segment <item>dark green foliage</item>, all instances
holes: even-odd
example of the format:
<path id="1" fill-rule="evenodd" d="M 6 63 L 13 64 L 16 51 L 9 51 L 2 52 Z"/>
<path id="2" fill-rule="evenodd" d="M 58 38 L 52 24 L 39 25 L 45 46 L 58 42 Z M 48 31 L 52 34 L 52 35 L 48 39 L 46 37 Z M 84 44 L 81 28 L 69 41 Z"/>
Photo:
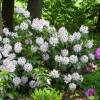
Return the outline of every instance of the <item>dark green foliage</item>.
<path id="1" fill-rule="evenodd" d="M 85 90 L 91 87 L 97 88 L 96 89 L 97 93 L 100 94 L 100 70 L 97 71 L 93 73 L 89 74 L 88 74 L 84 76 L 84 81 L 82 85 L 82 86 L 84 89 Z"/>

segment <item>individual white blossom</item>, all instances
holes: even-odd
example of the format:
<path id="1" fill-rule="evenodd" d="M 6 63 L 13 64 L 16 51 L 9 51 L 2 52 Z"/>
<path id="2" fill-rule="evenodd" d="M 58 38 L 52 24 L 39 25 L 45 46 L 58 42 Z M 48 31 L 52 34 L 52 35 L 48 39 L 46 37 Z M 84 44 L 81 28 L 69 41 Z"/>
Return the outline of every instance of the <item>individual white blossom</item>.
<path id="1" fill-rule="evenodd" d="M 95 55 L 93 53 L 89 53 L 89 58 L 93 60 L 95 59 Z"/>
<path id="2" fill-rule="evenodd" d="M 69 73 L 68 75 L 64 75 L 64 81 L 67 85 L 70 81 L 71 83 L 72 77 Z"/>
<path id="3" fill-rule="evenodd" d="M 68 35 L 66 34 L 60 34 L 59 37 L 60 41 L 64 43 L 68 41 Z"/>
<path id="4" fill-rule="evenodd" d="M 30 17 L 30 12 L 28 11 L 24 11 L 23 16 L 24 14 L 25 19 L 26 18 Z"/>
<path id="5" fill-rule="evenodd" d="M 0 61 L 2 58 L 2 54 L 0 52 Z"/>
<path id="6" fill-rule="evenodd" d="M 22 50 L 22 44 L 20 42 L 16 42 L 14 46 L 14 49 L 16 53 L 20 53 Z"/>
<path id="7" fill-rule="evenodd" d="M 26 22 L 22 22 L 20 25 L 20 29 L 23 30 L 27 30 L 28 28 L 28 24 Z"/>
<path id="8" fill-rule="evenodd" d="M 74 36 L 73 35 L 69 35 L 68 40 L 68 41 L 72 43 L 74 40 Z"/>
<path id="9" fill-rule="evenodd" d="M 51 85 L 50 79 L 47 79 L 47 84 L 50 85 Z"/>
<path id="10" fill-rule="evenodd" d="M 9 32 L 8 28 L 5 28 L 4 27 L 3 32 L 5 35 L 6 36 L 10 36 L 11 34 L 11 32 Z"/>
<path id="11" fill-rule="evenodd" d="M 76 90 L 76 84 L 74 83 L 70 83 L 69 85 L 69 89 L 72 91 Z"/>
<path id="12" fill-rule="evenodd" d="M 5 50 L 1 52 L 3 56 L 4 57 L 8 57 L 9 53 L 9 51 L 7 50 Z"/>
<path id="13" fill-rule="evenodd" d="M 20 28 L 20 26 L 18 25 L 16 26 L 15 27 L 15 31 L 18 31 Z"/>
<path id="14" fill-rule="evenodd" d="M 65 57 L 66 56 L 68 56 L 68 50 L 67 49 L 63 49 L 62 51 L 61 49 L 61 55 Z"/>
<path id="15" fill-rule="evenodd" d="M 77 63 L 78 61 L 78 57 L 75 55 L 71 55 L 69 58 L 70 62 L 73 64 Z"/>
<path id="16" fill-rule="evenodd" d="M 9 44 L 5 44 L 4 46 L 4 50 L 7 50 L 9 53 L 12 49 L 12 46 Z"/>
<path id="17" fill-rule="evenodd" d="M 30 39 L 26 39 L 25 42 L 25 44 L 30 45 L 32 44 L 32 40 Z"/>
<path id="18" fill-rule="evenodd" d="M 56 37 L 50 37 L 49 42 L 52 46 L 56 46 L 58 43 L 58 38 Z"/>
<path id="19" fill-rule="evenodd" d="M 73 50 L 76 52 L 80 52 L 82 49 L 82 45 L 78 44 L 77 44 L 73 46 Z"/>
<path id="20" fill-rule="evenodd" d="M 76 81 L 78 81 L 80 79 L 80 75 L 76 72 L 72 74 L 72 79 Z"/>
<path id="21" fill-rule="evenodd" d="M 26 63 L 23 68 L 26 72 L 28 72 L 32 71 L 33 67 L 32 68 L 32 64 L 28 63 Z"/>
<path id="22" fill-rule="evenodd" d="M 24 85 L 25 84 L 28 82 L 28 77 L 24 76 L 21 77 L 21 81 Z"/>
<path id="23" fill-rule="evenodd" d="M 42 31 L 43 27 L 43 25 L 42 21 L 37 18 L 35 18 L 34 20 L 33 18 L 32 27 L 33 29 L 37 30 Z"/>
<path id="24" fill-rule="evenodd" d="M 69 58 L 67 57 L 62 57 L 61 63 L 65 65 L 69 64 Z"/>
<path id="25" fill-rule="evenodd" d="M 17 38 L 18 36 L 17 32 L 12 32 L 11 35 L 12 38 Z"/>
<path id="26" fill-rule="evenodd" d="M 65 27 L 61 27 L 58 32 L 61 34 L 68 34 L 67 29 L 66 31 Z"/>
<path id="27" fill-rule="evenodd" d="M 43 54 L 42 56 L 44 61 L 47 61 L 49 59 L 49 55 L 47 54 Z"/>
<path id="28" fill-rule="evenodd" d="M 87 34 L 89 31 L 87 26 L 81 25 L 80 30 L 80 32 L 84 33 L 82 34 Z"/>
<path id="29" fill-rule="evenodd" d="M 18 64 L 22 66 L 25 65 L 26 61 L 27 60 L 23 57 L 19 57 L 21 58 L 18 58 Z"/>
<path id="30" fill-rule="evenodd" d="M 9 44 L 10 43 L 10 39 L 8 38 L 3 38 L 3 44 L 7 44 L 8 43 Z"/>
<path id="31" fill-rule="evenodd" d="M 16 55 L 15 53 L 10 53 L 8 56 L 9 59 L 11 60 L 15 59 Z"/>
<path id="32" fill-rule="evenodd" d="M 43 52 L 47 52 L 48 48 L 48 44 L 49 43 L 45 42 L 40 46 L 39 50 Z"/>
<path id="33" fill-rule="evenodd" d="M 81 36 L 80 32 L 77 32 L 73 33 L 74 40 L 80 40 Z"/>
<path id="34" fill-rule="evenodd" d="M 58 71 L 55 69 L 54 69 L 50 72 L 50 76 L 53 78 L 59 78 L 59 76 L 60 76 Z"/>
<path id="35" fill-rule="evenodd" d="M 34 82 L 33 80 L 29 82 L 29 86 L 32 88 L 36 87 L 35 86 L 35 80 Z"/>
<path id="36" fill-rule="evenodd" d="M 49 21 L 47 20 L 41 19 L 40 21 L 42 22 L 43 26 L 48 27 L 49 27 Z"/>
<path id="37" fill-rule="evenodd" d="M 89 40 L 86 44 L 87 49 L 88 48 L 92 48 L 93 46 L 93 41 Z"/>
<path id="38" fill-rule="evenodd" d="M 81 56 L 80 60 L 82 61 L 80 62 L 87 63 L 88 61 L 88 56 L 87 55 L 83 55 L 84 56 Z"/>
<path id="39" fill-rule="evenodd" d="M 20 77 L 14 77 L 13 80 L 14 85 L 16 86 L 20 85 L 21 81 Z"/>
<path id="40" fill-rule="evenodd" d="M 63 57 L 58 55 L 55 56 L 55 61 L 60 63 L 61 62 Z"/>
<path id="41" fill-rule="evenodd" d="M 44 39 L 41 37 L 37 37 L 36 40 L 36 44 L 41 45 L 44 43 Z"/>
<path id="42" fill-rule="evenodd" d="M 5 66 L 7 70 L 7 71 L 12 73 L 13 72 L 16 70 L 16 66 L 14 65 L 12 61 L 11 61 Z"/>
<path id="43" fill-rule="evenodd" d="M 16 7 L 15 11 L 17 12 L 15 13 L 23 14 L 25 10 L 23 9 L 25 8 L 17 7 Z"/>
<path id="44" fill-rule="evenodd" d="M 33 53 L 37 52 L 38 48 L 37 46 L 32 46 L 34 45 L 31 46 L 31 50 Z"/>
<path id="45" fill-rule="evenodd" d="M 2 40 L 2 36 L 0 34 L 0 43 Z"/>

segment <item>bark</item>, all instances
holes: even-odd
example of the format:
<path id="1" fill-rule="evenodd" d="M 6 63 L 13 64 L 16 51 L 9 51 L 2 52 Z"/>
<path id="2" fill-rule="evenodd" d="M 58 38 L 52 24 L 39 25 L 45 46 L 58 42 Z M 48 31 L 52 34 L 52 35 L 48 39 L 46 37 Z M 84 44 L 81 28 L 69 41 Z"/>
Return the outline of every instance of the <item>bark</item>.
<path id="1" fill-rule="evenodd" d="M 42 0 L 28 0 L 28 3 L 27 8 L 30 13 L 30 14 L 33 20 L 34 17 L 35 18 L 40 18 L 42 13 Z"/>
<path id="2" fill-rule="evenodd" d="M 2 17 L 1 6 L 2 1 L 0 0 L 0 36 L 2 33 Z"/>
<path id="3" fill-rule="evenodd" d="M 14 0 L 3 0 L 2 3 L 2 14 L 3 22 L 5 27 L 9 28 L 10 31 L 13 31 L 13 21 L 14 7 Z"/>

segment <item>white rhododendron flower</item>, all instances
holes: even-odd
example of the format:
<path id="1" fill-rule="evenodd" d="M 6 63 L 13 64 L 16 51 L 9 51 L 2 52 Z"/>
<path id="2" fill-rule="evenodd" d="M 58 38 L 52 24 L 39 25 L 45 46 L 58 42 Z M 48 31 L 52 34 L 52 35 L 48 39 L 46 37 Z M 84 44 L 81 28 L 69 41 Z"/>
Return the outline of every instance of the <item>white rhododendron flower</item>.
<path id="1" fill-rule="evenodd" d="M 26 72 L 28 72 L 32 71 L 33 67 L 32 68 L 32 64 L 28 63 L 26 63 L 23 68 Z"/>
<path id="2" fill-rule="evenodd" d="M 58 55 L 55 56 L 55 61 L 57 62 L 61 62 L 63 57 Z"/>
<path id="3" fill-rule="evenodd" d="M 56 37 L 50 37 L 49 42 L 52 46 L 56 46 L 58 42 L 58 38 Z"/>
<path id="4" fill-rule="evenodd" d="M 2 56 L 0 52 L 0 61 L 2 58 Z"/>
<path id="5" fill-rule="evenodd" d="M 12 46 L 9 44 L 5 44 L 4 46 L 4 50 L 7 50 L 9 53 L 12 49 Z"/>
<path id="6" fill-rule="evenodd" d="M 66 65 L 69 64 L 69 58 L 67 57 L 62 57 L 61 63 Z"/>
<path id="7" fill-rule="evenodd" d="M 41 19 L 43 26 L 48 27 L 49 27 L 49 21 L 47 20 Z"/>
<path id="8" fill-rule="evenodd" d="M 37 37 L 36 40 L 36 44 L 41 45 L 44 43 L 44 39 L 41 37 Z"/>
<path id="9" fill-rule="evenodd" d="M 16 26 L 15 27 L 15 31 L 18 31 L 20 28 L 20 26 L 18 25 Z"/>
<path id="10" fill-rule="evenodd" d="M 93 41 L 89 40 L 86 45 L 87 48 L 92 48 L 93 46 Z"/>
<path id="11" fill-rule="evenodd" d="M 2 36 L 0 36 L 0 43 L 2 40 Z"/>
<path id="12" fill-rule="evenodd" d="M 33 18 L 32 27 L 33 29 L 37 30 L 42 31 L 43 27 L 43 25 L 42 21 L 37 18 L 35 18 L 34 20 Z"/>
<path id="13" fill-rule="evenodd" d="M 11 60 L 15 59 L 16 55 L 15 53 L 10 53 L 8 56 L 9 59 Z"/>
<path id="14" fill-rule="evenodd" d="M 75 91 L 76 89 L 76 84 L 75 83 L 71 83 L 69 84 L 69 88 L 71 91 Z"/>
<path id="15" fill-rule="evenodd" d="M 77 32 L 73 33 L 74 40 L 80 40 L 81 36 L 80 32 Z"/>
<path id="16" fill-rule="evenodd" d="M 5 44 L 10 43 L 10 39 L 8 38 L 3 38 L 3 44 Z"/>
<path id="17" fill-rule="evenodd" d="M 68 41 L 68 35 L 66 34 L 60 34 L 59 37 L 60 41 L 65 43 L 66 42 Z"/>
<path id="18" fill-rule="evenodd" d="M 83 55 L 84 56 L 81 56 L 80 60 L 82 61 L 80 62 L 87 63 L 88 61 L 88 56 L 87 55 Z"/>
<path id="19" fill-rule="evenodd" d="M 89 58 L 93 60 L 95 59 L 95 55 L 93 53 L 89 53 Z"/>
<path id="20" fill-rule="evenodd" d="M 9 53 L 9 51 L 7 49 L 1 52 L 3 56 L 4 57 L 8 57 Z"/>
<path id="21" fill-rule="evenodd" d="M 20 85 L 21 81 L 20 77 L 14 77 L 13 80 L 13 84 L 16 86 Z"/>
<path id="22" fill-rule="evenodd" d="M 55 69 L 54 69 L 50 72 L 50 76 L 53 78 L 59 78 L 59 76 L 60 76 L 58 71 Z"/>
<path id="23" fill-rule="evenodd" d="M 80 52 L 82 49 L 82 45 L 78 44 L 76 44 L 73 48 L 74 51 L 76 52 Z"/>
<path id="24" fill-rule="evenodd" d="M 61 49 L 61 55 L 64 56 L 68 56 L 68 50 L 67 49 L 63 49 L 62 51 Z"/>
<path id="25" fill-rule="evenodd" d="M 87 26 L 81 25 L 80 30 L 80 32 L 84 33 L 82 34 L 87 34 L 89 31 Z"/>
<path id="26" fill-rule="evenodd" d="M 49 59 L 49 55 L 47 54 L 43 54 L 42 56 L 44 61 L 47 61 Z"/>
<path id="27" fill-rule="evenodd" d="M 69 73 L 68 75 L 64 75 L 64 81 L 67 85 L 70 81 L 71 83 L 72 77 Z"/>
<path id="28" fill-rule="evenodd" d="M 16 44 L 15 42 L 14 49 L 16 53 L 20 53 L 22 50 L 22 44 L 19 42 L 17 42 Z"/>
<path id="29" fill-rule="evenodd" d="M 77 63 L 78 61 L 78 57 L 75 55 L 71 55 L 69 58 L 70 62 L 73 64 Z"/>
<path id="30" fill-rule="evenodd" d="M 26 60 L 24 57 L 19 57 L 21 58 L 18 58 L 18 64 L 23 66 L 24 64 L 25 66 Z"/>
<path id="31" fill-rule="evenodd" d="M 23 30 L 27 30 L 28 28 L 28 24 L 26 22 L 22 22 L 20 25 L 20 29 Z"/>
<path id="32" fill-rule="evenodd" d="M 11 34 L 11 32 L 9 32 L 8 28 L 5 28 L 4 27 L 3 32 L 5 35 L 6 36 L 10 36 Z"/>
<path id="33" fill-rule="evenodd" d="M 48 44 L 49 43 L 45 42 L 40 46 L 39 50 L 43 52 L 47 52 L 48 48 Z"/>
<path id="34" fill-rule="evenodd" d="M 24 85 L 25 84 L 28 82 L 28 77 L 24 76 L 21 77 L 21 81 Z"/>
<path id="35" fill-rule="evenodd" d="M 34 82 L 33 80 L 29 82 L 29 86 L 32 88 L 35 88 L 35 80 Z"/>
<path id="36" fill-rule="evenodd" d="M 68 40 L 69 42 L 73 42 L 74 40 L 74 36 L 73 35 L 69 35 Z"/>
<path id="37" fill-rule="evenodd" d="M 31 50 L 33 53 L 37 52 L 38 48 L 37 46 L 32 46 L 34 45 L 31 46 Z"/>
<path id="38" fill-rule="evenodd" d="M 65 27 L 61 27 L 58 32 L 61 34 L 66 34 L 64 33 L 68 34 L 67 29 L 66 31 Z"/>
<path id="39" fill-rule="evenodd" d="M 76 81 L 78 81 L 80 79 L 80 75 L 77 73 L 73 73 L 72 75 L 72 79 Z"/>

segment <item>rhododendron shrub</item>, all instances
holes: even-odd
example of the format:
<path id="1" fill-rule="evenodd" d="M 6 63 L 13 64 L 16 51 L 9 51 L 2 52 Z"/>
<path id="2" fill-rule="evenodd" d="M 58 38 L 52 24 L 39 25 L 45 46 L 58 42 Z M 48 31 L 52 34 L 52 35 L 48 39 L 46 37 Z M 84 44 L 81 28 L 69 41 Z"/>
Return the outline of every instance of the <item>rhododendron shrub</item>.
<path id="1" fill-rule="evenodd" d="M 10 73 L 9 74 L 13 73 L 14 75 L 11 82 L 12 82 L 13 86 L 13 87 L 22 89 L 21 87 L 32 89 L 37 87 L 46 86 L 48 85 L 52 87 L 53 86 L 57 87 L 57 86 L 63 89 L 67 89 L 67 88 L 72 91 L 73 91 L 80 85 L 83 80 L 82 72 L 82 68 L 86 67 L 90 65 L 94 66 L 94 63 L 95 57 L 92 50 L 93 46 L 93 40 L 89 40 L 88 37 L 88 33 L 89 31 L 87 26 L 82 25 L 79 30 L 78 32 L 74 32 L 73 34 L 70 34 L 64 26 L 62 27 L 58 30 L 56 30 L 54 26 L 50 25 L 49 21 L 42 19 L 35 18 L 32 22 L 30 19 L 30 13 L 24 9 L 22 8 L 16 8 L 16 13 L 17 13 L 24 19 L 21 21 L 19 25 L 15 26 L 15 28 L 14 32 L 10 32 L 7 28 L 4 28 L 3 31 L 4 35 L 0 37 L 0 60 L 1 58 L 0 69 L 1 71 L 6 70 Z M 46 70 L 47 70 L 45 74 L 41 74 L 45 75 L 46 79 L 43 84 L 40 80 L 40 78 L 38 78 L 41 73 L 34 74 L 34 69 L 39 68 L 42 67 Z"/>

